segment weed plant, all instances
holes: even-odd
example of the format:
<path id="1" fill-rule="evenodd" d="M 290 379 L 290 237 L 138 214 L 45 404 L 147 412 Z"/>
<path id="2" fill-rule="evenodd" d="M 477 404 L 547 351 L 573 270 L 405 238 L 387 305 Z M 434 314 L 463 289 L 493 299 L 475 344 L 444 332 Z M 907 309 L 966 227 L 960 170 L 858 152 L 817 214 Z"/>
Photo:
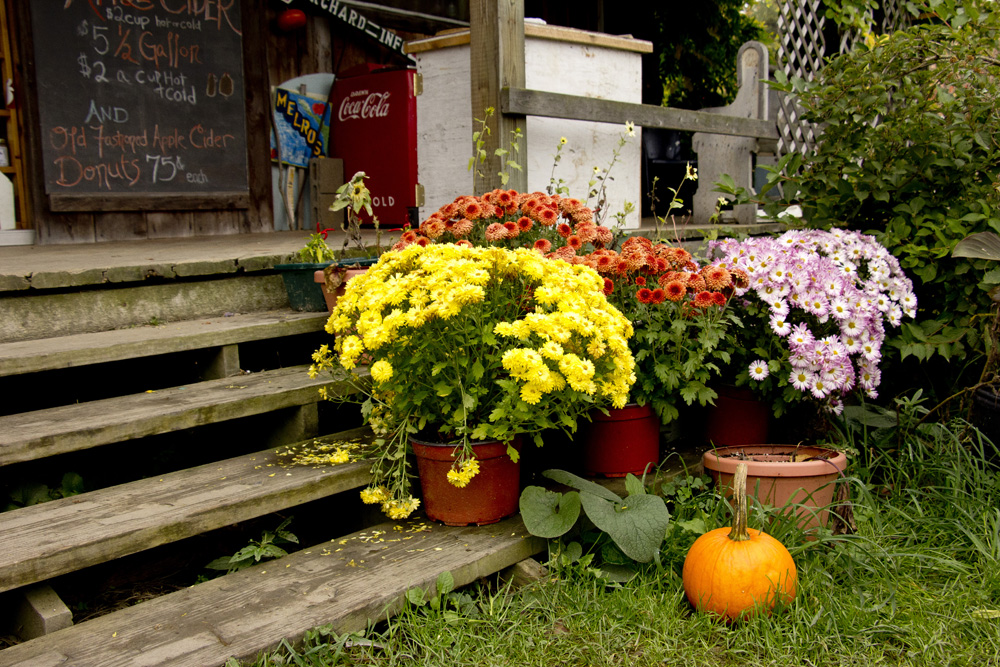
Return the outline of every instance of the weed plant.
<path id="1" fill-rule="evenodd" d="M 926 412 L 919 397 L 897 403 L 897 411 L 861 412 L 842 429 L 844 443 L 857 451 L 849 484 L 857 532 L 835 535 L 828 530 L 807 541 L 798 526 L 773 508 L 758 508 L 750 523 L 768 530 L 790 547 L 799 568 L 799 592 L 794 601 L 771 616 L 748 618 L 729 625 L 691 609 L 683 593 L 680 571 L 688 547 L 701 532 L 730 523 L 726 504 L 699 476 L 683 475 L 657 489 L 667 498 L 673 518 L 658 564 L 643 565 L 628 582 L 617 583 L 602 574 L 602 543 L 582 541 L 595 559 L 552 558 L 548 577 L 518 590 L 486 580 L 466 590 L 458 603 L 409 604 L 400 615 L 363 633 L 344 635 L 327 628 L 316 629 L 295 647 L 289 643 L 251 663 L 256 667 L 283 665 L 608 665 L 707 665 L 948 665 L 978 667 L 1000 663 L 1000 452 L 964 422 L 920 423 Z"/>

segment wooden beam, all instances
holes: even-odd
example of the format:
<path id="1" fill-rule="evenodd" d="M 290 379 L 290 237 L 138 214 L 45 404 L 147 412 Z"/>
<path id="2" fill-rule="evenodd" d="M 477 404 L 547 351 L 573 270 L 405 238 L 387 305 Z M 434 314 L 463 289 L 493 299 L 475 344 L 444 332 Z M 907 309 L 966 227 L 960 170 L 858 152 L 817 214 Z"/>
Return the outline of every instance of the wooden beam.
<path id="1" fill-rule="evenodd" d="M 503 114 L 571 119 L 620 124 L 630 120 L 637 126 L 737 136 L 771 139 L 778 139 L 777 127 L 773 121 L 750 119 L 706 112 L 613 101 L 524 89 L 511 86 L 502 90 L 500 108 Z"/>
<path id="2" fill-rule="evenodd" d="M 475 167 L 484 177 L 474 177 L 474 193 L 479 194 L 501 187 L 523 191 L 527 190 L 527 143 L 525 114 L 501 113 L 501 90 L 506 87 L 521 88 L 525 85 L 524 38 L 524 0 L 473 0 L 470 7 L 471 111 L 473 119 L 484 119 L 488 107 L 496 110 L 489 122 L 490 134 L 483 137 L 486 160 Z M 508 157 L 523 168 L 519 169 L 505 167 L 503 159 L 495 154 L 497 148 L 509 151 Z M 520 131 L 517 154 L 511 147 L 511 140 Z M 504 184 L 500 172 L 509 173 L 509 180 Z M 479 130 L 479 124 L 474 122 L 474 128 Z"/>

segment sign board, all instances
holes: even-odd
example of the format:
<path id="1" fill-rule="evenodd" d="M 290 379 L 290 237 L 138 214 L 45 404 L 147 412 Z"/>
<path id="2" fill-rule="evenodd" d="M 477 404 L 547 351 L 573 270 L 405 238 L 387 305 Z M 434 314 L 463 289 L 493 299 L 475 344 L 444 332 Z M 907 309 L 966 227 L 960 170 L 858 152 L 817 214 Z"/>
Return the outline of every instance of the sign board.
<path id="1" fill-rule="evenodd" d="M 158 196 L 183 208 L 183 196 L 248 193 L 246 110 L 243 71 L 242 29 L 239 0 L 163 2 L 156 0 L 30 0 L 45 186 L 54 210 L 94 209 L 95 195 L 113 198 L 131 195 L 139 209 L 144 198 Z M 56 206 L 59 196 L 90 195 L 78 199 L 91 204 Z"/>

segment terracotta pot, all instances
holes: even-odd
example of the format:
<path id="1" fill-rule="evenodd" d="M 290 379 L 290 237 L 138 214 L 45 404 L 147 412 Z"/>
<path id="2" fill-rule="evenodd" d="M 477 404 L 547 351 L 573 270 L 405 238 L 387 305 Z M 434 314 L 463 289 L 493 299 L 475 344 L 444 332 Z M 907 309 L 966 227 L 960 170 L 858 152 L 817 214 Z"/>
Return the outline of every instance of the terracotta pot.
<path id="1" fill-rule="evenodd" d="M 583 455 L 583 472 L 590 476 L 623 477 L 630 473 L 640 476 L 648 469 L 652 471 L 659 463 L 659 419 L 650 405 L 627 404 L 624 408 L 609 410 L 609 414 L 605 415 L 599 411 L 592 412 L 592 423 L 580 422 L 579 433 Z"/>
<path id="2" fill-rule="evenodd" d="M 714 480 L 718 488 L 725 488 L 728 495 L 738 462 L 745 462 L 748 466 L 747 492 L 749 497 L 765 504 L 780 507 L 793 503 L 801 504 L 795 510 L 804 529 L 827 525 L 828 509 L 834 501 L 836 483 L 846 470 L 847 460 L 845 453 L 819 447 L 784 445 L 747 445 L 734 447 L 717 448 L 704 453 L 702 460 L 704 467 Z M 798 459 L 807 457 L 811 460 L 791 460 L 793 456 Z"/>
<path id="3" fill-rule="evenodd" d="M 417 462 L 424 509 L 428 518 L 451 526 L 482 525 L 495 523 L 517 512 L 520 493 L 520 463 L 512 461 L 507 453 L 507 444 L 499 441 L 478 443 L 471 446 L 480 465 L 480 472 L 463 488 L 456 487 L 446 479 L 455 459 L 455 445 L 410 440 Z M 514 438 L 513 445 L 520 452 L 520 438 Z"/>
<path id="4" fill-rule="evenodd" d="M 771 407 L 759 399 L 748 389 L 741 387 L 723 386 L 716 389 L 718 395 L 713 406 L 709 408 L 707 417 L 706 438 L 708 442 L 716 447 L 736 446 L 768 442 Z"/>
<path id="5" fill-rule="evenodd" d="M 349 280 L 354 277 L 365 273 L 368 269 L 338 269 L 335 265 L 327 269 L 314 271 L 314 282 L 319 283 L 322 287 L 323 294 L 328 310 L 332 312 L 340 296 L 344 294 L 346 290 L 346 285 Z M 330 286 L 327 282 L 325 272 L 328 270 L 343 273 L 341 280 L 337 286 L 331 290 Z"/>

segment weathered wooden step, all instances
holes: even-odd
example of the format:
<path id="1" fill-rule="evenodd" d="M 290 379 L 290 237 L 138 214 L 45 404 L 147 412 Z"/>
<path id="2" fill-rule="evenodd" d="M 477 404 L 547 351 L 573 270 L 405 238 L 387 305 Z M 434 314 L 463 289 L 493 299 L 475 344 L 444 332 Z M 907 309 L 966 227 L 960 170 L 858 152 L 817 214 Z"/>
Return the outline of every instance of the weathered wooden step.
<path id="1" fill-rule="evenodd" d="M 237 344 L 252 341 L 321 331 L 328 317 L 327 313 L 297 312 L 288 309 L 208 318 L 149 326 L 21 341 L 0 344 L 0 377 L 28 373 L 61 369 L 178 352 Z"/>
<path id="2" fill-rule="evenodd" d="M 313 379 L 308 376 L 306 365 L 285 368 L 197 383 L 189 385 L 5 416 L 0 416 L 0 465 L 32 460 L 117 442 L 265 413 L 285 408 L 319 402 L 318 388 L 330 383 L 323 376 Z"/>
<path id="3" fill-rule="evenodd" d="M 320 468 L 296 465 L 282 467 L 277 448 L 264 451 L 10 511 L 0 513 L 0 532 L 5 546 L 0 551 L 0 591 L 21 587 L 106 561 L 366 485 L 370 478 L 370 462 L 361 461 Z M 360 428 L 314 439 L 322 443 L 350 440 L 371 441 L 371 429 Z"/>
<path id="4" fill-rule="evenodd" d="M 365 629 L 369 620 L 383 619 L 399 610 L 404 591 L 414 587 L 431 588 L 441 572 L 450 571 L 459 587 L 544 550 L 544 541 L 527 535 L 519 516 L 490 526 L 457 528 L 414 522 L 380 524 L 372 528 L 308 548 L 285 557 L 176 592 L 0 651 L 0 667 L 48 667 L 58 665 L 81 667 L 158 666 L 219 667 L 231 656 L 247 658 L 276 645 L 282 638 L 299 638 L 312 627 L 331 623 L 338 633 Z"/>

